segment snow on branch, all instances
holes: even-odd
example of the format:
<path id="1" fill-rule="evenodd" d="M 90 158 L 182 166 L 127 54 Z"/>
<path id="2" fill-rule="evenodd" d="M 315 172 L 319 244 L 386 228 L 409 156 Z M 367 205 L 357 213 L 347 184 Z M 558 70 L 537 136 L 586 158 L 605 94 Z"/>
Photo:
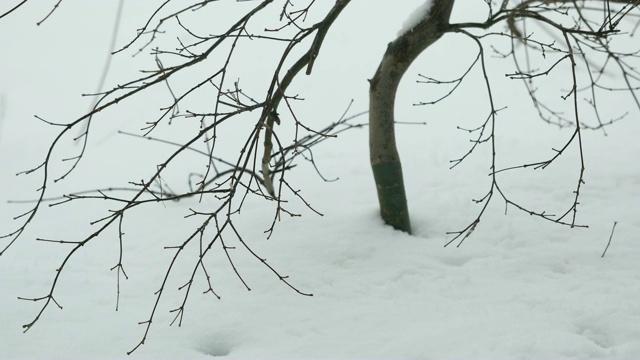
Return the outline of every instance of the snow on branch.
<path id="1" fill-rule="evenodd" d="M 397 35 L 399 37 L 413 30 L 414 27 L 419 24 L 421 20 L 425 19 L 429 14 L 431 10 L 433 4 L 433 0 L 425 0 L 419 7 L 415 9 L 411 15 L 405 20 L 402 26 Z"/>

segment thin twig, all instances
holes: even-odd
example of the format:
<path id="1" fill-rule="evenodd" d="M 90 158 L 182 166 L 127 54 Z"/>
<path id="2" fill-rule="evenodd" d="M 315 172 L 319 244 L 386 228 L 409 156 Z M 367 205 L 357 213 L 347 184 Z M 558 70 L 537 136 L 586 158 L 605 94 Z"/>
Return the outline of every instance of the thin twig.
<path id="1" fill-rule="evenodd" d="M 605 255 L 611 243 L 612 239 L 616 226 L 618 222 L 616 221 L 615 220 L 611 231 L 611 233 L 608 242 L 608 243 L 603 253 L 602 254 L 601 258 L 603 258 Z"/>

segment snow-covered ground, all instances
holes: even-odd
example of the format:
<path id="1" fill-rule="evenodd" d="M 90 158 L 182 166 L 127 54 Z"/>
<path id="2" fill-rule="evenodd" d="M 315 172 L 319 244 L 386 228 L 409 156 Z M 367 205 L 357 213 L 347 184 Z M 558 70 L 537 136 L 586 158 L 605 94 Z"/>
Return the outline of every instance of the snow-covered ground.
<path id="1" fill-rule="evenodd" d="M 442 246 L 453 237 L 445 233 L 462 229 L 474 219 L 480 208 L 470 200 L 484 195 L 488 189 L 489 148 L 483 147 L 453 171 L 448 162 L 466 153 L 470 138 L 455 126 L 481 123 L 489 110 L 478 86 L 460 88 L 461 94 L 437 107 L 412 107 L 413 103 L 431 99 L 431 89 L 415 82 L 418 73 L 447 76 L 472 61 L 474 45 L 459 37 L 448 36 L 432 47 L 411 70 L 400 91 L 397 113 L 399 121 L 427 121 L 427 126 L 409 125 L 397 129 L 414 231 L 412 236 L 389 229 L 377 216 L 377 200 L 368 161 L 367 130 L 352 130 L 320 146 L 315 154 L 324 176 L 340 180 L 324 184 L 308 163 L 296 168 L 290 179 L 323 218 L 297 204 L 302 217 L 282 219 L 270 241 L 263 232 L 271 223 L 272 205 L 256 201 L 245 207 L 237 223 L 251 247 L 301 290 L 315 295 L 302 297 L 282 284 L 268 269 L 239 248 L 234 262 L 252 290 L 248 293 L 221 254 L 214 254 L 208 266 L 219 300 L 205 291 L 204 281 L 197 282 L 187 304 L 183 327 L 168 326 L 182 299 L 177 289 L 190 269 L 189 264 L 179 265 L 146 342 L 131 356 L 154 358 L 206 358 L 224 356 L 231 359 L 282 358 L 534 358 L 634 358 L 640 356 L 640 170 L 636 163 L 640 152 L 638 112 L 627 98 L 600 105 L 614 117 L 623 108 L 632 111 L 628 117 L 603 132 L 583 132 L 586 169 L 577 221 L 590 228 L 562 227 L 508 208 L 497 197 L 470 238 L 460 246 Z M 40 304 L 16 299 L 44 296 L 67 249 L 65 245 L 36 242 L 35 237 L 75 239 L 90 234 L 89 221 L 104 213 L 105 207 L 83 208 L 72 205 L 44 210 L 24 235 L 0 260 L 0 358 L 122 358 L 141 340 L 145 327 L 136 323 L 147 319 L 172 252 L 162 248 L 180 243 L 195 223 L 183 218 L 196 200 L 187 200 L 134 213 L 126 223 L 124 266 L 130 279 L 121 284 L 120 306 L 116 313 L 116 273 L 108 270 L 118 262 L 118 246 L 115 232 L 93 242 L 67 264 L 54 297 L 64 309 L 50 307 L 32 329 L 23 335 L 21 326 L 34 319 Z M 28 209 L 28 205 L 6 204 L 8 199 L 33 199 L 39 176 L 13 176 L 41 162 L 54 133 L 32 115 L 63 123 L 85 112 L 92 100 L 78 96 L 95 90 L 109 42 L 117 1 L 89 2 L 67 0 L 40 28 L 35 25 L 51 8 L 51 2 L 32 2 L 0 22 L 0 233 L 15 229 L 13 217 Z M 354 113 L 367 109 L 367 84 L 385 48 L 408 16 L 422 1 L 366 1 L 351 3 L 328 36 L 310 79 L 301 79 L 296 89 L 307 99 L 299 114 L 316 127 L 337 119 L 352 98 Z M 116 134 L 115 129 L 136 130 L 149 109 L 144 98 L 99 117 L 87 159 L 68 182 L 51 187 L 59 193 L 138 181 L 156 166 L 152 159 L 167 148 Z M 545 159 L 571 135 L 571 129 L 560 130 L 539 121 L 520 83 L 505 81 L 503 74 L 511 70 L 509 61 L 494 61 L 496 107 L 508 106 L 498 116 L 499 164 L 503 167 Z M 501 175 L 502 186 L 516 201 L 536 209 L 560 214 L 571 205 L 578 167 L 574 151 L 548 169 Z M 126 1 L 119 43 L 129 40 L 157 3 Z M 123 82 L 153 58 L 116 56 L 107 85 Z M 480 12 L 470 7 L 456 10 L 457 18 L 471 18 Z M 219 11 L 256 4 L 221 1 Z M 602 259 L 614 221 L 618 222 L 610 248 Z M 481 75 L 470 79 L 481 85 Z"/>

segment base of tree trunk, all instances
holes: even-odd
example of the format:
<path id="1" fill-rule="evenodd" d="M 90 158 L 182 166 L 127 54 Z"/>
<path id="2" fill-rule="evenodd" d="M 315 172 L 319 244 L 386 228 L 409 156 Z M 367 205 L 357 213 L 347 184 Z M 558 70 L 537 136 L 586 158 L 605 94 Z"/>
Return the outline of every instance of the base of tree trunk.
<path id="1" fill-rule="evenodd" d="M 396 229 L 409 233 L 411 233 L 411 227 L 405 192 L 401 165 L 400 161 L 394 161 L 372 165 L 375 181 L 377 185 L 377 191 L 379 202 L 381 206 L 381 215 L 384 221 Z"/>

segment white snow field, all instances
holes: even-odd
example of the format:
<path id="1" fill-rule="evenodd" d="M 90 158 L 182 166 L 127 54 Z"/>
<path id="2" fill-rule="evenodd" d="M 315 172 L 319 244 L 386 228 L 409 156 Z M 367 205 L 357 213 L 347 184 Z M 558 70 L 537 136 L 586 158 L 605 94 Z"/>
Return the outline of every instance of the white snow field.
<path id="1" fill-rule="evenodd" d="M 185 258 L 174 270 L 147 339 L 130 357 L 126 355 L 142 338 L 156 295 L 174 252 L 163 248 L 181 243 L 199 222 L 183 218 L 198 199 L 137 209 L 124 221 L 124 264 L 129 280 L 121 279 L 119 308 L 116 312 L 116 271 L 109 271 L 119 260 L 117 229 L 111 230 L 78 251 L 66 264 L 54 294 L 63 310 L 51 305 L 28 333 L 21 329 L 37 315 L 42 303 L 17 299 L 45 296 L 70 245 L 39 242 L 36 238 L 80 240 L 96 229 L 87 223 L 108 214 L 105 202 L 71 204 L 43 209 L 21 238 L 0 258 L 0 359 L 32 358 L 275 359 L 640 359 L 640 140 L 640 117 L 628 93 L 599 104 L 607 120 L 629 111 L 629 116 L 602 131 L 583 131 L 585 172 L 576 222 L 590 227 L 570 229 L 508 207 L 496 195 L 472 235 L 460 245 L 443 246 L 454 237 L 446 232 L 461 230 L 474 220 L 481 208 L 472 201 L 489 191 L 491 148 L 485 143 L 460 165 L 450 171 L 450 161 L 468 152 L 471 136 L 455 127 L 479 127 L 489 112 L 481 74 L 476 70 L 455 96 L 434 107 L 416 107 L 411 104 L 434 99 L 438 88 L 417 83 L 419 73 L 449 80 L 475 58 L 476 46 L 462 36 L 448 35 L 427 51 L 409 71 L 399 93 L 396 114 L 398 121 L 424 122 L 428 125 L 400 125 L 397 132 L 414 232 L 411 236 L 384 225 L 378 216 L 377 199 L 368 160 L 368 130 L 356 128 L 318 146 L 314 154 L 323 176 L 339 181 L 324 183 L 305 161 L 292 171 L 288 180 L 323 217 L 315 214 L 298 201 L 290 206 L 303 217 L 282 218 L 269 241 L 264 233 L 272 223 L 274 204 L 251 200 L 235 223 L 254 250 L 301 291 L 313 293 L 312 297 L 298 295 L 244 249 L 233 250 L 234 263 L 252 291 L 246 291 L 218 247 L 206 264 L 219 300 L 210 294 L 200 273 L 188 299 L 182 326 L 169 326 L 183 297 L 178 288 L 190 274 L 194 258 Z M 57 130 L 35 119 L 34 114 L 54 122 L 68 123 L 87 111 L 92 100 L 79 95 L 95 91 L 109 45 L 117 1 L 66 0 L 42 26 L 34 24 L 47 14 L 56 1 L 34 1 L 0 21 L 0 233 L 5 234 L 21 224 L 11 219 L 29 209 L 30 204 L 7 204 L 7 200 L 35 199 L 42 174 L 14 176 L 41 163 Z M 418 0 L 386 1 L 354 0 L 328 35 L 311 77 L 297 79 L 293 90 L 306 100 L 298 105 L 299 117 L 316 129 L 338 119 L 353 98 L 352 114 L 368 109 L 368 83 L 385 49 L 412 12 L 424 2 Z M 67 181 L 50 185 L 51 195 L 124 184 L 147 177 L 171 147 L 116 134 L 117 129 L 136 132 L 170 96 L 164 86 L 152 94 L 128 101 L 96 118 L 86 157 Z M 504 74 L 514 70 L 511 60 L 490 59 L 489 75 L 493 78 L 496 107 L 502 108 L 497 117 L 498 168 L 545 160 L 572 135 L 573 128 L 560 129 L 540 121 L 521 82 L 506 79 Z M 527 169 L 498 174 L 501 186 L 511 199 L 534 210 L 558 214 L 571 207 L 580 167 L 577 147 L 572 145 L 567 154 L 544 170 Z M 139 69 L 156 67 L 148 52 L 132 58 L 134 50 L 115 56 L 107 84 L 109 88 L 136 76 Z M 160 1 L 126 1 L 118 39 L 120 46 L 131 39 Z M 257 3 L 223 1 L 207 6 L 229 21 Z M 246 87 L 260 86 L 260 62 L 254 60 L 234 67 Z M 455 10 L 454 20 L 480 20 L 484 14 L 484 1 L 466 1 Z M 204 161 L 196 157 L 167 182 L 184 187 L 188 173 L 203 168 Z M 61 173 L 66 165 L 58 161 L 78 149 L 66 144 L 56 154 Z M 161 130 L 157 137 L 181 136 L 180 123 Z M 617 225 L 606 255 L 602 257 L 615 221 Z M 593 120 L 587 104 L 583 104 L 584 120 Z M 561 72 L 554 89 L 567 84 Z"/>

